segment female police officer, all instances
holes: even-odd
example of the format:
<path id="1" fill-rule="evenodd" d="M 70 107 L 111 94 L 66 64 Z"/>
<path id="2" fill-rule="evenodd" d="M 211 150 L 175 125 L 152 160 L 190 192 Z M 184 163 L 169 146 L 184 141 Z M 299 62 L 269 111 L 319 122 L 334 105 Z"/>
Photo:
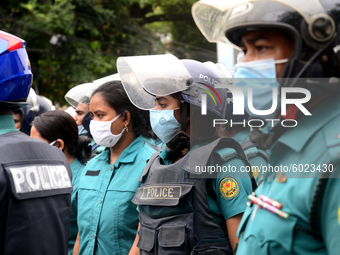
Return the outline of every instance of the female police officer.
<path id="1" fill-rule="evenodd" d="M 68 254 L 71 255 L 76 239 L 78 231 L 77 222 L 77 201 L 78 185 L 81 173 L 85 165 L 90 158 L 92 153 L 91 152 L 92 146 L 87 145 L 91 142 L 91 139 L 84 136 L 78 136 L 78 130 L 76 122 L 68 113 L 60 110 L 46 112 L 34 118 L 30 136 L 36 138 L 40 139 L 60 149 L 65 155 L 70 165 L 72 173 L 72 183 L 73 189 L 71 197 L 71 214 L 70 225 Z"/>
<path id="2" fill-rule="evenodd" d="M 131 103 L 124 90 L 120 81 L 114 81 L 103 84 L 94 91 L 90 103 L 90 112 L 93 118 L 90 124 L 90 131 L 96 143 L 107 148 L 102 153 L 88 162 L 82 173 L 78 190 L 78 219 L 79 237 L 77 241 L 80 246 L 79 254 L 127 254 L 133 242 L 138 226 L 138 213 L 135 206 L 131 201 L 139 185 L 138 180 L 149 158 L 156 151 L 147 144 L 154 141 L 149 138 L 153 136 L 149 120 L 148 112 L 138 109 Z M 75 245 L 74 254 L 78 254 Z"/>
<path id="3" fill-rule="evenodd" d="M 124 86 L 133 103 L 142 109 L 151 109 L 150 114 L 151 125 L 156 135 L 166 144 L 166 148 L 151 158 L 141 177 L 142 185 L 137 191 L 133 202 L 139 205 L 140 217 L 140 229 L 130 253 L 138 252 L 137 245 L 141 254 L 204 254 L 218 251 L 222 254 L 231 254 L 236 242 L 236 230 L 242 214 L 245 208 L 246 196 L 252 189 L 252 183 L 248 174 L 237 175 L 227 171 L 220 171 L 211 184 L 205 177 L 211 177 L 205 168 L 217 164 L 221 167 L 235 166 L 235 169 L 246 164 L 238 157 L 224 164 L 219 161 L 224 154 L 225 149 L 219 147 L 235 147 L 238 154 L 245 158 L 243 151 L 238 143 L 231 139 L 225 144 L 218 139 L 217 128 L 213 126 L 213 119 L 225 118 L 225 106 L 227 94 L 226 89 L 217 89 L 215 85 L 221 82 L 222 74 L 197 61 L 191 60 L 178 60 L 174 55 L 163 55 L 118 58 L 117 67 Z M 201 115 L 201 94 L 207 105 L 208 115 Z M 212 98 L 205 97 L 212 92 L 217 99 L 218 103 Z M 209 156 L 214 153 L 213 159 Z"/>
<path id="4" fill-rule="evenodd" d="M 294 167 L 299 166 L 299 175 L 289 172 L 271 174 L 258 189 L 243 217 L 239 230 L 240 241 L 237 254 L 338 254 L 340 249 L 339 236 L 340 232 L 339 171 L 339 159 L 340 91 L 339 80 L 340 72 L 339 35 L 340 1 L 313 0 L 309 1 L 294 0 L 266 1 L 258 0 L 239 3 L 226 2 L 215 5 L 196 4 L 193 8 L 193 15 L 202 32 L 212 41 L 217 41 L 227 37 L 230 41 L 243 50 L 245 54 L 242 67 L 235 70 L 235 77 L 246 78 L 257 72 L 257 81 L 267 75 L 260 68 L 259 63 L 265 64 L 267 70 L 271 70 L 271 78 L 281 78 L 274 86 L 288 89 L 285 87 L 302 87 L 311 92 L 311 98 L 305 106 L 313 117 L 306 116 L 294 105 L 290 105 L 286 116 L 279 117 L 280 121 L 267 135 L 257 130 L 252 131 L 252 139 L 264 148 L 271 148 L 270 166 Z M 299 122 L 295 128 L 283 128 L 280 124 L 285 117 Z M 260 207 L 255 204 L 262 203 L 261 199 L 279 205 L 281 212 L 276 207 L 269 211 L 262 208 L 269 208 L 267 205 Z M 301 176 L 306 178 L 288 178 Z M 271 103 L 271 98 L 266 102 Z"/>

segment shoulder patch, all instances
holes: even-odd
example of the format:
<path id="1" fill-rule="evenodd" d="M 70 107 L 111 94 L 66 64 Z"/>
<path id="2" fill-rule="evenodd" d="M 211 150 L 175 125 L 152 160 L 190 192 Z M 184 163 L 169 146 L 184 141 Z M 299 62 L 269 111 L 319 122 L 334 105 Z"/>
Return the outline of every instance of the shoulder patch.
<path id="1" fill-rule="evenodd" d="M 338 214 L 338 222 L 340 226 L 340 206 L 339 206 L 337 214 Z"/>
<path id="2" fill-rule="evenodd" d="M 227 199 L 231 199 L 237 196 L 239 192 L 240 189 L 239 184 L 237 180 L 231 177 L 225 177 L 227 178 L 222 179 L 219 184 L 219 191 L 222 197 Z"/>

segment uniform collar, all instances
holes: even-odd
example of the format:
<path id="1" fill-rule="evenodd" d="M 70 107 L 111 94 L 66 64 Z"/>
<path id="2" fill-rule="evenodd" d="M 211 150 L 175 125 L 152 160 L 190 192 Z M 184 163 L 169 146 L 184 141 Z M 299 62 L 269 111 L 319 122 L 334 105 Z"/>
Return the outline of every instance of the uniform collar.
<path id="1" fill-rule="evenodd" d="M 143 137 L 140 135 L 126 148 L 125 149 L 118 158 L 115 164 L 122 163 L 129 163 L 133 162 L 137 154 L 142 148 L 144 145 Z M 110 163 L 110 148 L 105 148 L 98 158 L 102 160 L 107 161 Z"/>
<path id="2" fill-rule="evenodd" d="M 318 105 L 310 111 L 313 116 L 304 116 L 298 120 L 298 125 L 285 132 L 278 140 L 274 145 L 274 148 L 278 142 L 284 144 L 292 149 L 297 152 L 300 152 L 311 137 L 320 129 L 324 126 L 331 120 L 335 117 L 340 114 L 339 110 L 340 108 L 340 95 L 335 96 L 330 98 L 326 98 L 320 105 Z"/>
<path id="3" fill-rule="evenodd" d="M 78 168 L 82 166 L 82 165 L 78 159 L 79 158 L 75 158 L 70 165 L 71 168 Z"/>
<path id="4" fill-rule="evenodd" d="M 0 115 L 0 134 L 5 134 L 10 132 L 19 131 L 15 129 L 15 125 L 13 116 L 11 115 Z"/>
<path id="5" fill-rule="evenodd" d="M 174 163 L 173 162 L 173 161 L 171 157 L 169 155 L 167 151 L 166 145 L 161 151 L 159 154 L 159 156 L 163 161 L 166 165 Z"/>

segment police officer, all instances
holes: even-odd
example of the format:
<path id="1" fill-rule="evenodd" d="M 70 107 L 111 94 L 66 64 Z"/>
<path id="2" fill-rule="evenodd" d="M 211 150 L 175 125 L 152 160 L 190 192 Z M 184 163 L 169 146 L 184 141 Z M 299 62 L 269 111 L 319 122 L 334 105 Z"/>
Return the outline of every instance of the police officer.
<path id="1" fill-rule="evenodd" d="M 86 130 L 82 124 L 84 118 L 89 111 L 89 107 L 91 95 L 95 88 L 94 84 L 92 83 L 86 83 L 75 86 L 71 89 L 65 94 L 65 98 L 68 103 L 75 108 L 75 114 L 73 117 L 75 120 L 77 124 L 78 128 L 78 134 L 81 135 L 87 135 L 88 131 Z"/>
<path id="2" fill-rule="evenodd" d="M 155 151 L 149 144 L 153 142 L 153 135 L 150 124 L 147 111 L 143 111 L 135 107 L 130 101 L 120 81 L 107 82 L 96 89 L 93 93 L 90 104 L 90 111 L 93 118 L 90 124 L 90 131 L 97 144 L 106 147 L 102 153 L 89 161 L 81 173 L 78 189 L 78 218 L 77 218 L 79 234 L 72 254 L 92 254 L 127 254 L 133 242 L 138 226 L 138 213 L 135 205 L 131 202 L 136 190 L 140 185 L 138 180 L 148 160 Z"/>
<path id="3" fill-rule="evenodd" d="M 228 2 L 206 5 L 198 2 L 192 9 L 197 24 L 210 41 L 220 41 L 226 34 L 226 38 L 246 53 L 242 64 L 235 71 L 235 77 L 248 78 L 257 71 L 258 78 L 280 78 L 273 87 L 279 88 L 294 87 L 301 87 L 311 92 L 311 98 L 304 106 L 311 113 L 312 117 L 304 115 L 295 105 L 290 105 L 285 116 L 279 117 L 280 122 L 287 118 L 297 121 L 298 125 L 292 128 L 284 128 L 279 124 L 270 129 L 270 133 L 263 133 L 255 128 L 250 137 L 263 148 L 270 148 L 271 152 L 269 164 L 273 166 L 300 166 L 301 175 L 281 171 L 268 175 L 256 192 L 256 196 L 250 196 L 251 202 L 242 219 L 238 232 L 240 240 L 236 254 L 339 254 L 340 247 L 339 236 L 340 232 L 339 167 L 339 127 L 340 121 L 339 70 L 339 5 L 339 1 L 312 0 L 307 2 L 298 0 L 260 1 L 245 1 L 240 4 Z M 262 105 L 271 105 L 271 99 L 266 98 Z M 208 32 L 213 23 L 216 31 Z M 306 178 L 288 178 L 301 176 Z M 211 18 L 207 19 L 207 13 Z"/>
<path id="4" fill-rule="evenodd" d="M 133 202 L 139 206 L 140 216 L 140 228 L 130 254 L 137 253 L 139 248 L 141 254 L 204 254 L 208 252 L 224 254 L 232 254 L 232 247 L 237 243 L 236 230 L 240 219 L 245 207 L 246 197 L 256 185 L 255 180 L 250 178 L 247 173 L 236 175 L 226 169 L 233 167 L 238 171 L 241 166 L 245 166 L 245 155 L 239 143 L 231 139 L 218 139 L 218 129 L 213 126 L 213 120 L 225 117 L 227 90 L 214 88 L 224 77 L 209 66 L 193 60 L 179 60 L 171 54 L 163 55 L 119 58 L 117 64 L 118 70 L 126 91 L 134 104 L 143 109 L 150 109 L 150 120 L 154 133 L 167 145 L 162 151 L 152 156 L 141 177 L 141 186 L 136 192 Z M 207 114 L 201 115 L 201 100 L 206 100 Z M 234 148 L 232 160 L 228 161 L 228 155 L 225 151 L 230 147 Z M 211 166 L 216 167 L 217 176 L 205 170 Z"/>
<path id="5" fill-rule="evenodd" d="M 51 107 L 46 100 L 42 97 L 38 95 L 36 95 L 35 91 L 31 88 L 27 99 L 26 102 L 27 105 L 22 108 L 13 111 L 13 116 L 15 121 L 15 125 L 16 129 L 18 129 L 28 135 L 30 135 L 31 126 L 33 119 L 41 114 L 50 110 L 51 110 Z"/>
<path id="6" fill-rule="evenodd" d="M 67 254 L 68 236 L 70 213 L 70 197 L 72 190 L 70 169 L 64 154 L 59 150 L 39 140 L 31 138 L 15 129 L 12 111 L 24 105 L 32 82 L 32 75 L 26 50 L 26 43 L 21 39 L 10 34 L 0 31 L 0 141 L 0 182 L 1 187 L 0 198 L 1 207 L 0 214 L 0 254 Z"/>
<path id="7" fill-rule="evenodd" d="M 36 117 L 32 123 L 31 133 L 30 136 L 41 140 L 51 145 L 60 149 L 66 156 L 72 172 L 72 181 L 73 191 L 71 195 L 71 207 L 70 226 L 69 237 L 68 254 L 71 255 L 72 253 L 78 232 L 77 219 L 77 207 L 78 185 L 80 177 L 85 166 L 92 154 L 92 147 L 88 145 L 92 139 L 84 136 L 78 136 L 78 129 L 75 120 L 66 112 L 59 110 L 55 110 L 44 113 Z"/>

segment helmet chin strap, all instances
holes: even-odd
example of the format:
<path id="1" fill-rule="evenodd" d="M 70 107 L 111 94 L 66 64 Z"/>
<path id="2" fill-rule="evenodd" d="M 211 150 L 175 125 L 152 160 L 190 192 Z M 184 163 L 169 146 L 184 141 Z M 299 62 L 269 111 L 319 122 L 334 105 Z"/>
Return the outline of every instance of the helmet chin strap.
<path id="1" fill-rule="evenodd" d="M 307 69 L 308 68 L 312 65 L 317 58 L 318 57 L 334 42 L 335 38 L 335 36 L 333 39 L 328 42 L 325 46 L 321 48 L 317 51 L 314 54 L 307 62 L 303 63 L 303 65 L 300 71 L 293 77 L 291 77 L 295 79 L 289 84 L 283 84 L 280 86 L 287 87 L 294 87 L 299 78 L 302 76 Z M 300 62 L 296 57 L 289 61 L 293 61 L 293 63 L 288 70 L 287 75 L 282 75 L 285 77 L 283 78 L 288 78 L 292 76 L 292 73 L 295 68 L 294 67 L 294 61 Z M 287 79 L 287 82 L 290 82 L 291 80 L 292 79 Z"/>
<path id="2" fill-rule="evenodd" d="M 189 149 L 190 147 L 190 136 L 186 133 L 187 125 L 187 114 L 188 104 L 189 103 L 185 102 L 183 104 L 182 111 L 181 128 L 179 132 L 171 138 L 169 142 L 166 144 L 166 148 L 169 155 L 170 154 L 172 158 L 175 158 L 179 156 L 183 150 L 187 148 Z"/>

